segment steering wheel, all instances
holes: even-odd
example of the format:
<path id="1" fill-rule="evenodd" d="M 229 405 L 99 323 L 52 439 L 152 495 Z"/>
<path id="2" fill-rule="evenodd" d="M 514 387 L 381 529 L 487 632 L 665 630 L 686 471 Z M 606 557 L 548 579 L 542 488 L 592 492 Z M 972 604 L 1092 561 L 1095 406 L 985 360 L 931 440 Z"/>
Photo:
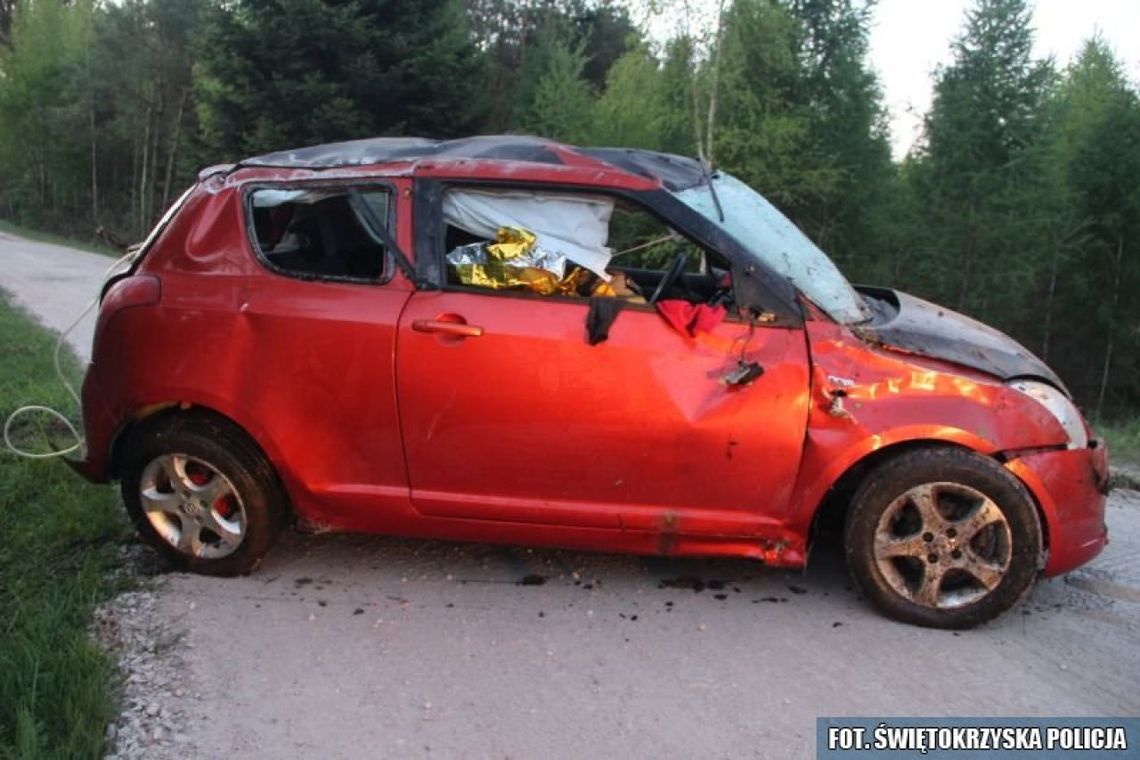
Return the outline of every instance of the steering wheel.
<path id="1" fill-rule="evenodd" d="M 711 267 L 710 271 L 716 284 L 715 288 L 712 294 L 705 303 L 710 306 L 723 306 L 727 308 L 731 307 L 734 301 L 731 280 L 731 275 L 729 271 Z"/>
<path id="2" fill-rule="evenodd" d="M 681 250 L 673 259 L 654 292 L 648 300 L 648 304 L 655 304 L 677 281 L 684 269 L 687 259 L 685 252 Z"/>

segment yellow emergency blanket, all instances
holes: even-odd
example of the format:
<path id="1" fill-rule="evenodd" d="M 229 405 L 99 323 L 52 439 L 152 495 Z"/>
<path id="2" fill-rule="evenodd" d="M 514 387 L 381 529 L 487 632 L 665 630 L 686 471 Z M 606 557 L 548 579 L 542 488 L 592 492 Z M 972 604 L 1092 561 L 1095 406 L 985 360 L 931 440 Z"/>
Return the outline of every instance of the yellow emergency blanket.
<path id="1" fill-rule="evenodd" d="M 544 251 L 537 247 L 535 234 L 518 227 L 499 227 L 495 243 L 478 243 L 458 247 L 446 256 L 461 284 L 492 289 L 525 288 L 542 295 L 575 295 L 579 286 L 588 278 L 588 271 L 577 266 L 566 273 L 567 257 Z"/>

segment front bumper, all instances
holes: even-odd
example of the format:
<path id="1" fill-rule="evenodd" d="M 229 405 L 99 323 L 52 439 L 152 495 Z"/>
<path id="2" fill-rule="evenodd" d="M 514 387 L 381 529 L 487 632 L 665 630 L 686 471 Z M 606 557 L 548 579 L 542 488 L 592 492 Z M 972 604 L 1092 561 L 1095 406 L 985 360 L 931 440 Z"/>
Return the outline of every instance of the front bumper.
<path id="1" fill-rule="evenodd" d="M 1006 467 L 1023 481 L 1036 499 L 1044 515 L 1048 555 L 1043 575 L 1054 576 L 1067 572 L 1093 559 L 1109 541 L 1105 517 L 1109 477 L 1107 450 L 1103 441 L 1093 441 L 1088 448 L 1039 452 L 1016 458 L 1006 463 Z"/>

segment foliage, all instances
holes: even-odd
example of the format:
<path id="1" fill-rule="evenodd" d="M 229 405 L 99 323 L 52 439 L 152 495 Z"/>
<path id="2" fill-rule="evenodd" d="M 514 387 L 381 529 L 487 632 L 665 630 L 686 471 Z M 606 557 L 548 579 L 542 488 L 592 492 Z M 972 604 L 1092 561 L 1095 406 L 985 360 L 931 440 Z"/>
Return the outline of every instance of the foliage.
<path id="1" fill-rule="evenodd" d="M 525 131 L 572 143 L 591 143 L 592 112 L 594 95 L 591 86 L 582 76 L 587 59 L 580 48 L 572 48 L 556 39 L 542 46 L 543 54 L 537 62 L 532 63 L 535 79 L 527 106 L 521 115 L 519 124 Z"/>
<path id="2" fill-rule="evenodd" d="M 815 154 L 831 178 L 827 190 L 805 200 L 791 210 L 806 233 L 841 265 L 859 272 L 871 268 L 876 252 L 867 250 L 867 242 L 883 237 L 881 211 L 888 199 L 895 170 L 891 164 L 886 118 L 877 79 L 866 63 L 872 6 L 849 0 L 794 0 L 792 10 L 801 23 L 797 52 L 803 74 L 800 89 L 810 115 L 809 131 Z"/>
<path id="3" fill-rule="evenodd" d="M 469 95 L 479 76 L 480 62 L 460 7 L 451 0 L 351 0 L 339 4 L 316 0 L 240 0 L 234 4 L 215 7 L 207 17 L 197 47 L 196 90 L 202 147 L 211 160 L 236 160 L 248 154 L 309 144 L 388 134 L 416 134 L 431 137 L 446 137 L 470 133 L 481 115 Z"/>
<path id="4" fill-rule="evenodd" d="M 487 108 L 486 129 L 493 131 L 518 128 L 528 121 L 538 82 L 562 51 L 570 50 L 582 59 L 578 75 L 595 91 L 603 87 L 610 68 L 639 35 L 625 7 L 612 0 L 465 0 L 476 46 L 485 56 L 490 73 L 482 94 Z"/>
<path id="5" fill-rule="evenodd" d="M 854 281 L 892 285 L 976 316 L 1008 331 L 1055 366 L 1083 404 L 1101 415 L 1127 414 L 1140 402 L 1140 302 L 1127 296 L 1140 286 L 1140 160 L 1137 92 L 1103 42 L 1094 39 L 1066 70 L 1034 58 L 1030 7 L 1025 0 L 975 0 L 952 47 L 953 59 L 934 76 L 934 97 L 920 145 L 900 162 L 892 162 L 879 83 L 866 61 L 875 0 L 719 0 L 703 4 L 717 15 L 695 13 L 695 0 L 657 0 L 642 6 L 615 0 L 290 0 L 0 0 L 0 217 L 89 240 L 99 226 L 136 240 L 203 165 L 291 146 L 388 134 L 442 136 L 519 130 L 573 142 L 639 147 L 706 157 L 757 187 L 825 249 Z M 642 8 L 674 26 L 670 39 L 648 38 L 628 9 Z"/>
<path id="6" fill-rule="evenodd" d="M 0 451 L 0 610 L 0 757 L 102 757 L 105 722 L 116 712 L 108 687 L 113 666 L 89 636 L 88 628 L 93 607 L 113 594 L 115 586 L 108 573 L 118 561 L 119 548 L 128 534 L 125 516 L 109 488 L 80 484 L 75 475 L 60 462 L 19 460 Z M 6 415 L 19 404 L 47 402 L 65 409 L 69 399 L 56 383 L 51 358 L 54 338 L 0 301 L 0 414 Z"/>
<path id="7" fill-rule="evenodd" d="M 6 216 L 24 215 L 35 224 L 51 224 L 51 210 L 70 207 L 81 192 L 85 177 L 72 171 L 83 151 L 83 143 L 73 137 L 83 133 L 84 114 L 81 75 L 89 48 L 91 28 L 91 6 L 87 2 L 67 6 L 60 0 L 38 0 L 13 17 L 11 28 L 12 47 L 0 47 L 0 71 L 3 77 L 0 92 L 0 184 L 5 188 Z"/>
<path id="8" fill-rule="evenodd" d="M 1133 409 L 1140 401 L 1140 391 L 1128 380 L 1140 367 L 1140 304 L 1127 296 L 1140 288 L 1140 267 L 1135 266 L 1140 254 L 1140 103 L 1112 55 L 1099 39 L 1090 39 L 1058 89 L 1053 102 L 1049 150 L 1052 186 L 1056 201 L 1055 238 L 1060 241 L 1055 269 L 1057 282 L 1063 284 L 1049 300 L 1058 315 L 1081 314 L 1080 320 L 1058 318 L 1051 324 L 1050 345 L 1044 346 L 1068 377 L 1073 378 L 1080 397 L 1088 399 L 1098 417 L 1108 408 Z"/>
<path id="9" fill-rule="evenodd" d="M 662 75 L 659 63 L 646 46 L 639 46 L 626 53 L 614 63 L 608 75 L 604 92 L 600 95 L 593 109 L 593 141 L 601 144 L 650 149 L 660 149 L 669 128 L 670 116 L 668 82 Z"/>
<path id="10" fill-rule="evenodd" d="M 933 105 L 926 121 L 926 146 L 916 158 L 912 175 L 916 193 L 929 215 L 927 267 L 935 299 L 989 321 L 1026 322 L 1034 302 L 1031 295 L 1042 264 L 1037 254 L 1044 249 L 1043 178 L 1039 147 L 1042 128 L 1040 115 L 1052 74 L 1049 65 L 1031 59 L 1032 34 L 1025 0 L 981 0 L 969 14 L 964 34 L 953 44 L 954 62 L 937 75 Z"/>
<path id="11" fill-rule="evenodd" d="M 1137 488 L 1136 474 L 1140 472 L 1140 418 L 1133 417 L 1116 420 L 1097 420 L 1096 427 L 1098 434 L 1102 435 L 1107 443 L 1110 458 L 1114 465 L 1124 465 L 1133 471 L 1130 485 L 1120 487 Z"/>

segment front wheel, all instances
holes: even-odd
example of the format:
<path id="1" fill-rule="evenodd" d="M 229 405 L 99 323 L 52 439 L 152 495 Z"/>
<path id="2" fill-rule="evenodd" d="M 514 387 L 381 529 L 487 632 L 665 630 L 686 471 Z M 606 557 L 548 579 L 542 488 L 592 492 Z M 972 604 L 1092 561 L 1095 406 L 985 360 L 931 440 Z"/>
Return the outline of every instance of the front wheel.
<path id="1" fill-rule="evenodd" d="M 921 626 L 956 629 L 969 628 L 994 618 L 1020 601 L 1031 587 L 1037 575 L 1042 549 L 1041 529 L 1031 497 L 1019 481 L 994 460 L 965 450 L 944 448 L 903 453 L 870 474 L 855 495 L 846 525 L 846 551 L 850 572 L 868 597 L 891 618 Z"/>
<path id="2" fill-rule="evenodd" d="M 128 512 L 143 538 L 176 567 L 208 575 L 232 576 L 250 572 L 274 543 L 285 521 L 285 497 L 275 472 L 257 447 L 237 428 L 213 418 L 176 416 L 148 426 L 134 435 L 128 443 L 120 489 Z"/>

